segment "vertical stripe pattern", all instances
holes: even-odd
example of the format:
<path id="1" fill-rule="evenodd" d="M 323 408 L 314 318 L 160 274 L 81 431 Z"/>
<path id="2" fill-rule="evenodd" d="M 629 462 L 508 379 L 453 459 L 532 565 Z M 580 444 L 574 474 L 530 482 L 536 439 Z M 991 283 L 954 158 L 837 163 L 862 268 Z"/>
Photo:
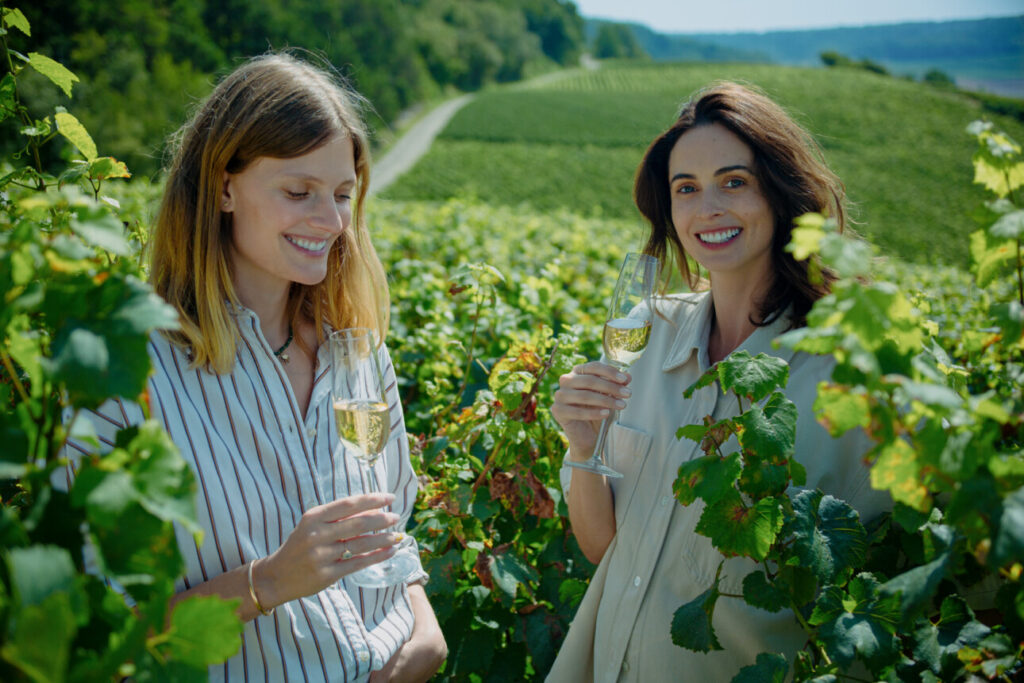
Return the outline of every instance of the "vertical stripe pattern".
<path id="1" fill-rule="evenodd" d="M 197 515 L 204 532 L 201 547 L 187 531 L 175 529 L 186 567 L 177 589 L 185 590 L 279 548 L 307 509 L 337 498 L 369 490 L 356 458 L 340 443 L 330 404 L 330 358 L 325 347 L 318 352 L 310 403 L 303 417 L 283 370 L 261 332 L 256 314 L 246 309 L 235 310 L 239 339 L 235 365 L 229 374 L 217 375 L 202 369 L 189 369 L 188 354 L 154 332 L 147 347 L 155 370 L 148 383 L 152 417 L 161 422 L 195 473 Z M 365 681 L 372 670 L 380 668 L 412 634 L 413 614 L 405 588 L 361 589 L 341 581 L 317 594 L 279 606 L 271 616 L 259 616 L 245 625 L 241 650 L 231 660 L 209 669 L 210 681 Z M 412 470 L 394 368 L 386 348 L 380 350 L 392 426 L 391 435 L 378 467 L 386 468 L 380 479 L 396 497 L 393 507 L 403 527 L 411 515 L 418 482 Z M 142 421 L 140 406 L 117 398 L 88 413 L 104 450 L 109 450 L 119 429 Z M 75 455 L 88 452 L 88 445 L 69 439 L 67 453 L 71 463 L 61 480 L 67 486 L 74 479 Z M 422 570 L 409 581 L 427 578 Z"/>

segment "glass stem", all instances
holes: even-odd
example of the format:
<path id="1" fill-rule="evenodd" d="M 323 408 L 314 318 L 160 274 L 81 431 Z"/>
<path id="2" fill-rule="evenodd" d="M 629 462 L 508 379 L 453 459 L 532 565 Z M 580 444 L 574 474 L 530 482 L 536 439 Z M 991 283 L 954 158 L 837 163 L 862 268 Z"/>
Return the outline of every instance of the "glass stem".
<path id="1" fill-rule="evenodd" d="M 592 460 L 596 460 L 604 462 L 603 453 L 610 427 L 617 419 L 619 411 L 614 409 L 602 422 L 601 427 L 592 457 Z"/>

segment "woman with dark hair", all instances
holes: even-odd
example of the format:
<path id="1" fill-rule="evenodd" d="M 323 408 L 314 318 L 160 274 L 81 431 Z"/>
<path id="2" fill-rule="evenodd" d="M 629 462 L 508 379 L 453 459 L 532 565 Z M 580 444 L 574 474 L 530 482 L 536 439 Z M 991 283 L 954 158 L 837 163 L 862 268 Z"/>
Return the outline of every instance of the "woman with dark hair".
<path id="1" fill-rule="evenodd" d="M 415 570 L 400 583 L 384 588 L 359 588 L 347 577 L 398 552 L 401 532 L 374 533 L 408 522 L 418 483 L 412 470 L 394 369 L 383 341 L 376 351 L 385 377 L 391 436 L 382 455 L 387 474 L 387 492 L 373 493 L 352 452 L 340 441 L 331 406 L 331 356 L 324 341 L 333 329 L 360 327 L 375 330 L 380 341 L 387 333 L 389 300 L 385 276 L 363 215 L 370 170 L 367 137 L 360 115 L 361 98 L 328 71 L 283 53 L 248 60 L 223 79 L 179 134 L 151 244 L 152 286 L 179 313 L 180 329 L 154 332 L 147 347 L 154 369 L 146 388 L 152 416 L 161 422 L 196 476 L 200 536 L 175 528 L 186 569 L 171 604 L 187 596 L 214 595 L 239 601 L 238 615 L 245 623 L 239 654 L 209 670 L 209 680 L 422 681 L 432 676 L 446 656 L 446 645 L 422 585 L 427 576 L 415 557 Z M 109 450 L 117 431 L 145 420 L 141 406 L 119 397 L 88 413 L 101 443 Z M 75 475 L 76 456 L 92 451 L 88 443 L 69 438 L 66 483 Z"/>
<path id="2" fill-rule="evenodd" d="M 724 398 L 716 383 L 684 399 L 683 392 L 708 368 L 737 350 L 774 355 L 790 363 L 790 378 L 785 393 L 798 407 L 796 457 L 807 470 L 807 485 L 844 499 L 869 518 L 889 504 L 886 494 L 872 491 L 861 457 L 868 447 L 862 433 L 834 439 L 815 420 L 813 406 L 819 382 L 830 378 L 834 360 L 772 347 L 773 338 L 803 324 L 814 301 L 828 294 L 835 275 L 826 269 L 818 282 L 809 277 L 810 264 L 785 251 L 795 218 L 810 211 L 829 214 L 844 228 L 844 187 L 824 163 L 812 137 L 769 98 L 750 88 L 724 82 L 697 93 L 685 106 L 674 124 L 650 144 L 636 175 L 634 200 L 651 227 L 645 251 L 675 266 L 694 292 L 658 297 L 649 346 L 627 375 L 602 362 L 584 363 L 562 377 L 551 410 L 568 438 L 568 460 L 584 460 L 592 454 L 601 420 L 615 409 L 622 410 L 608 437 L 608 463 L 625 476 L 616 480 L 563 465 L 562 478 L 574 533 L 585 555 L 598 566 L 549 677 L 548 681 L 727 681 L 761 652 L 795 653 L 806 639 L 792 614 L 760 611 L 739 600 L 719 600 L 713 623 L 724 650 L 702 654 L 676 647 L 669 638 L 673 612 L 711 587 L 722 556 L 695 528 L 704 504 L 676 505 L 671 486 L 680 464 L 702 454 L 699 444 L 674 436 L 680 426 L 736 416 L 736 402 Z M 726 560 L 719 589 L 724 593 L 742 594 L 741 579 L 755 567 L 748 559 Z"/>

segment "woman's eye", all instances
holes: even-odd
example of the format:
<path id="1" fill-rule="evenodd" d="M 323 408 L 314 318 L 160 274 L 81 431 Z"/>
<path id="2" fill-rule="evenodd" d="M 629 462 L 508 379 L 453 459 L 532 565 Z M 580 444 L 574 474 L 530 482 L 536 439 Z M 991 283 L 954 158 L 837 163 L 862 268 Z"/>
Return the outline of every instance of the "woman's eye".
<path id="1" fill-rule="evenodd" d="M 335 198 L 336 202 L 340 203 L 342 202 L 351 200 L 351 196 L 347 194 L 340 194 L 335 196 Z"/>
<path id="2" fill-rule="evenodd" d="M 286 190 L 285 192 L 288 197 L 294 199 L 300 199 L 304 198 L 308 196 L 308 192 L 302 191 L 296 191 Z"/>
<path id="3" fill-rule="evenodd" d="M 744 179 L 736 177 L 738 178 L 731 178 L 726 181 L 726 187 L 733 188 L 737 188 L 746 185 L 746 181 Z"/>
<path id="4" fill-rule="evenodd" d="M 691 185 L 684 185 L 677 188 L 677 193 L 682 194 L 687 194 L 691 193 L 696 192 L 696 188 Z"/>

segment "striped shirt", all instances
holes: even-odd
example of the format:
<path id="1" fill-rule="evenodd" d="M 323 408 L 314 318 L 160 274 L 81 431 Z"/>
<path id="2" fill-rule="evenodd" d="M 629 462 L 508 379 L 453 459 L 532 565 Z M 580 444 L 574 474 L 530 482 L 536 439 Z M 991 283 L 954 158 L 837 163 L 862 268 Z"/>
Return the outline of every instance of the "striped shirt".
<path id="1" fill-rule="evenodd" d="M 197 516 L 203 531 L 201 546 L 185 529 L 175 528 L 186 569 L 176 588 L 181 591 L 277 550 L 298 523 L 304 511 L 334 499 L 371 490 L 353 453 L 341 445 L 332 413 L 330 394 L 330 357 L 325 344 L 318 349 L 310 402 L 303 417 L 287 377 L 262 333 L 255 312 L 242 308 L 233 311 L 239 332 L 235 364 L 230 373 L 221 376 L 200 368 L 190 370 L 188 353 L 154 332 L 147 347 L 155 370 L 147 383 L 152 417 L 161 422 L 193 470 L 197 483 Z M 240 653 L 209 670 L 210 681 L 364 681 L 372 670 L 381 668 L 411 635 L 414 617 L 405 586 L 376 589 L 357 588 L 342 580 L 319 593 L 281 605 L 269 616 L 260 616 L 245 624 Z M 380 355 L 391 419 L 391 436 L 376 469 L 386 468 L 387 489 L 397 495 L 391 510 L 401 516 L 400 529 L 409 521 L 418 484 L 410 463 L 403 416 L 390 356 L 382 345 Z M 144 421 L 139 405 L 117 398 L 88 413 L 104 450 L 112 448 L 117 430 Z M 89 453 L 87 445 L 69 439 L 68 458 L 74 464 L 76 453 Z M 74 475 L 72 465 L 66 470 L 68 488 Z M 427 578 L 422 570 L 408 581 Z"/>

